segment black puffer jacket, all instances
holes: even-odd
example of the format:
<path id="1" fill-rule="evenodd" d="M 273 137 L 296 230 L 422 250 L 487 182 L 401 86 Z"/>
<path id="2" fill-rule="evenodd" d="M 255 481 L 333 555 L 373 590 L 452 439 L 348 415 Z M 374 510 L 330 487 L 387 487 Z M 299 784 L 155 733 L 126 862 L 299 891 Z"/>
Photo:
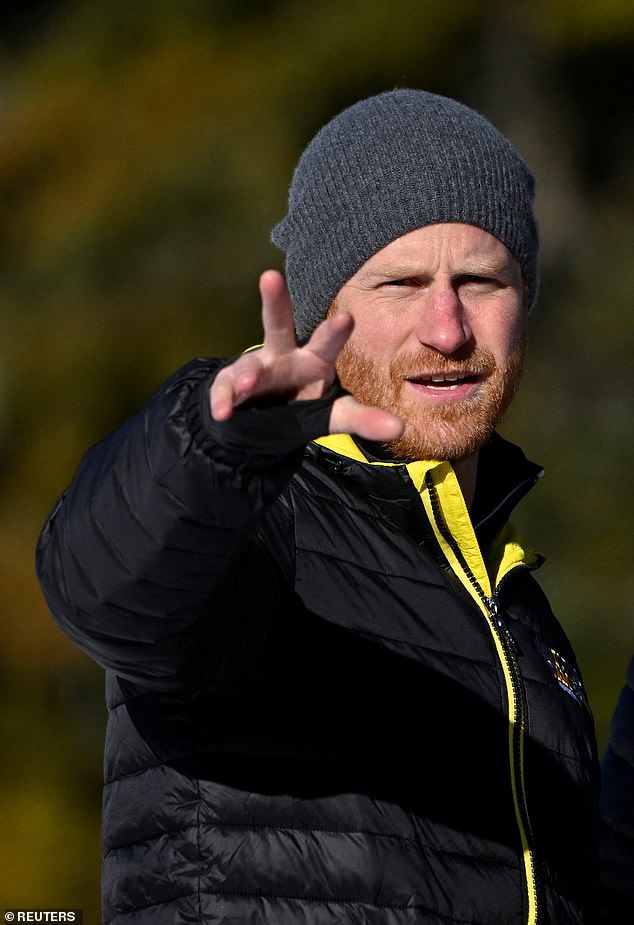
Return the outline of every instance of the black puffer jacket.
<path id="1" fill-rule="evenodd" d="M 323 430 L 330 399 L 261 410 L 245 409 L 224 425 L 209 420 L 206 396 L 213 363 L 198 360 L 172 379 L 138 417 L 89 452 L 42 534 L 37 565 L 52 613 L 69 636 L 108 669 L 108 722 L 104 816 L 104 918 L 109 925 L 178 925 L 182 923 L 346 925 L 503 925 L 591 923 L 596 896 L 597 777 L 592 721 L 569 644 L 531 574 L 539 559 L 520 545 L 507 522 L 508 512 L 540 475 L 518 450 L 497 437 L 483 450 L 474 516 L 486 567 L 449 464 L 371 462 L 349 437 L 308 442 Z"/>

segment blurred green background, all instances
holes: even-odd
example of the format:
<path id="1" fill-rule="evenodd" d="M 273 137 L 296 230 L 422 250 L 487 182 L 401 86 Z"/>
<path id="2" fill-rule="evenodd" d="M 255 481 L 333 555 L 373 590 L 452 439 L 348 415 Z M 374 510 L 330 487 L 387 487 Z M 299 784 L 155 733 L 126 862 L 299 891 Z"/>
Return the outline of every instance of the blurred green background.
<path id="1" fill-rule="evenodd" d="M 630 0 L 393 0 L 119 0 L 48 2 L 6 4 L 0 34 L 0 605 L 3 630 L 0 654 L 0 906 L 83 906 L 87 923 L 99 922 L 101 752 L 104 721 L 101 673 L 56 630 L 47 615 L 33 572 L 33 548 L 44 517 L 87 447 L 137 409 L 171 371 L 194 355 L 232 353 L 260 338 L 257 273 L 282 261 L 268 240 L 269 229 L 284 213 L 287 186 L 297 156 L 316 129 L 339 109 L 363 96 L 398 85 L 419 87 L 454 96 L 482 111 L 512 138 L 536 173 L 543 252 L 541 295 L 532 317 L 531 353 L 523 389 L 502 430 L 545 466 L 548 474 L 518 514 L 518 523 L 548 559 L 540 578 L 578 651 L 603 749 L 612 708 L 634 645 L 634 583 L 630 569 L 633 504 L 628 478 L 634 457 L 634 157 L 631 89 L 634 84 L 634 2 Z"/>

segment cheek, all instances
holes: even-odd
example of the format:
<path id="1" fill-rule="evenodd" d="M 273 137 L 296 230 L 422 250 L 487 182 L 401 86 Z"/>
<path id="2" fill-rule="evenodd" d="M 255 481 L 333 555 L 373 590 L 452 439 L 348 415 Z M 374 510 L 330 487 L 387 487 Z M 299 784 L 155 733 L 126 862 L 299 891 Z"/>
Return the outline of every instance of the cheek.
<path id="1" fill-rule="evenodd" d="M 353 314 L 355 324 L 349 342 L 357 349 L 376 358 L 390 356 L 399 348 L 401 333 L 394 317 L 384 312 L 377 311 L 373 312 L 361 312 Z"/>
<path id="2" fill-rule="evenodd" d="M 527 319 L 526 312 L 522 309 L 521 312 L 515 312 L 505 317 L 503 316 L 496 319 L 476 336 L 476 340 L 480 346 L 487 347 L 502 361 L 524 347 L 526 339 Z"/>
<path id="3" fill-rule="evenodd" d="M 512 335 L 509 341 L 509 352 L 512 353 L 525 349 L 527 337 L 527 316 L 525 312 L 516 322 L 514 326 L 513 325 Z"/>

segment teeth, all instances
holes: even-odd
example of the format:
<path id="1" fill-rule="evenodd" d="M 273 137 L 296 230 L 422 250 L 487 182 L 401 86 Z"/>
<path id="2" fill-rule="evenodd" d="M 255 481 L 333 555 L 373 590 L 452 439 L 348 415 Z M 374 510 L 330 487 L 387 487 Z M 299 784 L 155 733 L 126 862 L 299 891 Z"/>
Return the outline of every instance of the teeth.
<path id="1" fill-rule="evenodd" d="M 431 382 L 438 383 L 446 381 L 449 382 L 455 382 L 459 381 L 462 377 L 456 376 L 448 376 L 441 375 L 437 376 L 431 376 Z"/>

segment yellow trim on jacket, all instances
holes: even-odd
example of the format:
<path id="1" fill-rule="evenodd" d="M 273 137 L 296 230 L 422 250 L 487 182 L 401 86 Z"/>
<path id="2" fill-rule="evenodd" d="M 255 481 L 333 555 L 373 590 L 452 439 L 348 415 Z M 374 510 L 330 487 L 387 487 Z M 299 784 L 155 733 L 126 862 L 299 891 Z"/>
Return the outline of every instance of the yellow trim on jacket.
<path id="1" fill-rule="evenodd" d="M 522 860 L 526 882 L 526 925 L 538 925 L 539 919 L 536 862 L 531 846 L 532 837 L 525 790 L 524 741 L 526 730 L 526 708 L 524 695 L 517 683 L 519 668 L 515 656 L 509 649 L 494 609 L 495 591 L 506 574 L 516 567 L 534 563 L 537 559 L 534 551 L 522 544 L 514 528 L 508 522 L 494 540 L 486 562 L 483 555 L 454 469 L 448 461 L 415 461 L 407 463 L 387 461 L 369 461 L 350 435 L 336 434 L 315 441 L 341 455 L 366 464 L 384 466 L 405 465 L 422 501 L 427 517 L 444 556 L 455 574 L 479 608 L 486 620 L 503 674 L 508 707 L 508 750 L 511 786 L 516 819 L 522 846 Z M 440 512 L 434 505 L 435 499 L 440 504 Z"/>

